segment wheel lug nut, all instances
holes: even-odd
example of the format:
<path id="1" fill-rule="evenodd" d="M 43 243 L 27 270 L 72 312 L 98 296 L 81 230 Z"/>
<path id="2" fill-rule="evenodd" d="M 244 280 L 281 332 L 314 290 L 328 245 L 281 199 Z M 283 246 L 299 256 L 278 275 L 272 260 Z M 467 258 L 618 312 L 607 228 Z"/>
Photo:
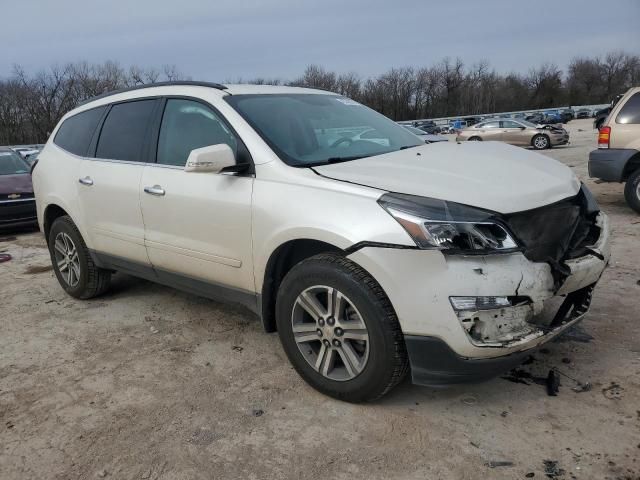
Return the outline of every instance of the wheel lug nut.
<path id="1" fill-rule="evenodd" d="M 335 347 L 339 347 L 341 344 L 341 342 L 339 340 L 335 339 L 333 340 L 333 344 Z"/>
<path id="2" fill-rule="evenodd" d="M 318 336 L 321 337 L 323 336 L 323 334 L 322 330 L 318 328 L 317 331 Z"/>
<path id="3" fill-rule="evenodd" d="M 321 328 L 322 327 L 326 324 L 325 323 L 324 319 L 320 318 L 319 320 L 318 318 L 318 324 Z"/>
<path id="4" fill-rule="evenodd" d="M 340 327 L 337 327 L 334 332 L 336 336 L 342 336 L 344 332 L 343 331 Z"/>
<path id="5" fill-rule="evenodd" d="M 329 341 L 330 340 L 324 339 L 326 340 L 323 340 L 324 345 L 328 347 L 331 345 Z"/>
<path id="6" fill-rule="evenodd" d="M 327 323 L 329 326 L 333 326 L 335 323 L 335 319 L 332 317 L 328 317 L 327 319 Z"/>

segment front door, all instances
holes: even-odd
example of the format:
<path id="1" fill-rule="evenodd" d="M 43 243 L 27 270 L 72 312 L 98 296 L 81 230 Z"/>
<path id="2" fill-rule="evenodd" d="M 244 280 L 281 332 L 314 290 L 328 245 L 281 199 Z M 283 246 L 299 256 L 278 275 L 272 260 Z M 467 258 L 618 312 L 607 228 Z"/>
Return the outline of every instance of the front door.
<path id="1" fill-rule="evenodd" d="M 205 146 L 226 143 L 237 155 L 239 140 L 217 112 L 207 105 L 196 100 L 169 97 L 164 108 L 157 141 L 156 163 L 147 164 L 144 168 L 141 185 L 141 204 L 145 227 L 145 243 L 149 258 L 161 281 L 213 296 L 212 292 L 202 290 L 204 284 L 213 287 L 228 287 L 244 294 L 254 291 L 251 242 L 251 205 L 253 177 L 211 173 L 185 172 L 184 167 L 190 151 Z"/>
<path id="2" fill-rule="evenodd" d="M 503 120 L 501 123 L 501 128 L 502 132 L 501 136 L 501 140 L 512 145 L 530 145 L 531 134 L 527 132 L 523 125 L 517 122 L 509 120 Z"/>
<path id="3" fill-rule="evenodd" d="M 78 196 L 83 218 L 92 247 L 97 253 L 110 256 L 109 262 L 118 267 L 122 261 L 130 264 L 150 267 L 144 243 L 144 227 L 140 203 L 140 184 L 144 167 L 145 153 L 145 139 L 154 109 L 160 100 L 153 99 L 118 103 L 110 107 L 99 134 L 94 156 L 91 151 L 89 156 L 94 158 L 85 158 L 80 164 L 78 183 Z"/>

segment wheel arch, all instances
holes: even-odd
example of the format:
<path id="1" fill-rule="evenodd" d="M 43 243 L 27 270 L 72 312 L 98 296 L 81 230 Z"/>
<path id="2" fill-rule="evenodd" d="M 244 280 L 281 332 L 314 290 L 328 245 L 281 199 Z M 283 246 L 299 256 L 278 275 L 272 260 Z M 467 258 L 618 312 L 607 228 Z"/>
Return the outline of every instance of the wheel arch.
<path id="1" fill-rule="evenodd" d="M 63 208 L 57 204 L 53 203 L 46 206 L 44 211 L 43 218 L 43 231 L 47 245 L 49 240 L 49 234 L 52 225 L 55 220 L 60 217 L 65 216 L 69 216 L 68 212 Z"/>
<path id="2" fill-rule="evenodd" d="M 632 173 L 639 169 L 640 169 L 640 152 L 638 152 L 629 159 L 626 163 L 624 167 L 622 177 L 622 181 L 626 181 L 630 177 Z"/>
<path id="3" fill-rule="evenodd" d="M 333 244 L 320 240 L 308 238 L 300 238 L 287 241 L 277 247 L 270 256 L 266 264 L 260 297 L 259 312 L 260 310 L 263 326 L 266 332 L 273 332 L 277 330 L 275 318 L 275 307 L 277 292 L 282 281 L 288 272 L 297 264 L 306 259 L 318 254 L 331 252 L 344 253 L 343 249 Z"/>

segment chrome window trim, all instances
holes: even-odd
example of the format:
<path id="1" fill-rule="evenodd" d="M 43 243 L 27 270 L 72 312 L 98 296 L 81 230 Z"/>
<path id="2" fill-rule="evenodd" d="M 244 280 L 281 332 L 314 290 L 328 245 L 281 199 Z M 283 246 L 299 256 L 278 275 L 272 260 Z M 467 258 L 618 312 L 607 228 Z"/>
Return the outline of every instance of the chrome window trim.
<path id="1" fill-rule="evenodd" d="M 0 204 L 14 203 L 27 202 L 35 202 L 35 198 L 31 197 L 33 198 L 16 199 L 4 200 L 0 200 Z"/>

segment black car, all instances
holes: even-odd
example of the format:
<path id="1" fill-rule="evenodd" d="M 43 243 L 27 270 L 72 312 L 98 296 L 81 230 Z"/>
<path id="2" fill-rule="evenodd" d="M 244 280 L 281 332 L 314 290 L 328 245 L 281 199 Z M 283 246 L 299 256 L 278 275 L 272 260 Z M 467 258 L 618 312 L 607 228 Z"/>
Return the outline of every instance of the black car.
<path id="1" fill-rule="evenodd" d="M 591 116 L 591 110 L 584 108 L 583 109 L 579 109 L 576 113 L 576 118 L 579 119 L 590 118 Z"/>
<path id="2" fill-rule="evenodd" d="M 595 129 L 599 130 L 601 128 L 609 114 L 612 108 L 613 107 L 607 107 L 605 108 L 597 111 L 595 116 L 593 125 Z"/>

